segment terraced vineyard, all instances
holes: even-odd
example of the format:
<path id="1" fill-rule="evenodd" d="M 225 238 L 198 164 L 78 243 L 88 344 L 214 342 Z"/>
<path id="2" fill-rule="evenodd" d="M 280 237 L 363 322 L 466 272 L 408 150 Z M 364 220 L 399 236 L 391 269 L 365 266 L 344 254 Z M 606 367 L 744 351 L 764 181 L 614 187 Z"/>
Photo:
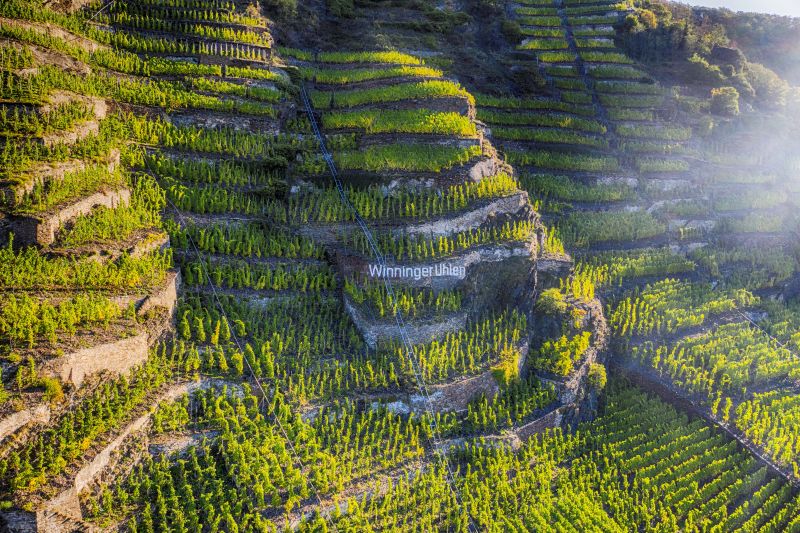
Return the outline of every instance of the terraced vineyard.
<path id="1" fill-rule="evenodd" d="M 51 4 L 10 0 L 0 6 L 2 212 L 0 216 L 0 521 L 8 531 L 371 531 L 376 530 L 799 531 L 796 407 L 798 335 L 796 240 L 797 162 L 788 156 L 797 121 L 776 121 L 771 153 L 747 142 L 784 111 L 755 109 L 742 98 L 743 113 L 727 117 L 717 109 L 731 91 L 679 87 L 634 52 L 625 24 L 643 12 L 632 6 L 592 0 L 530 0 L 434 8 L 421 2 L 149 0 Z"/>
<path id="2" fill-rule="evenodd" d="M 793 315 L 795 308 L 769 299 L 790 300 L 795 293 L 784 288 L 797 272 L 796 251 L 797 224 L 790 192 L 796 182 L 796 162 L 782 151 L 783 136 L 789 134 L 780 115 L 761 110 L 731 119 L 713 108 L 717 88 L 711 91 L 711 102 L 697 95 L 705 86 L 663 88 L 649 71 L 660 72 L 657 64 L 639 64 L 619 47 L 618 20 L 640 14 L 607 2 L 526 2 L 514 11 L 524 34 L 536 37 L 538 46 L 519 45 L 536 63 L 555 94 L 532 105 L 509 96 L 484 98 L 485 111 L 478 107 L 496 139 L 519 169 L 531 168 L 521 182 L 539 203 L 545 222 L 550 222 L 568 249 L 576 250 L 576 276 L 592 282 L 606 298 L 615 351 L 624 354 L 616 361 L 628 371 L 666 385 L 676 394 L 750 444 L 762 447 L 788 477 L 797 476 L 796 456 L 791 447 L 791 416 L 770 412 L 766 405 L 783 405 L 781 399 L 794 394 L 796 349 L 783 343 L 794 331 L 782 329 L 783 340 L 769 334 L 772 323 Z M 522 144 L 506 136 L 503 115 L 528 107 L 539 122 L 542 108 L 564 117 L 560 122 L 596 120 L 608 141 L 608 149 L 540 140 Z M 768 132 L 759 121 L 772 120 L 774 128 Z M 768 143 L 752 142 L 758 134 L 767 136 Z M 518 123 L 528 122 L 516 111 L 513 119 Z M 568 52 L 551 53 L 566 42 Z M 540 37 L 547 34 L 551 46 L 543 46 Z M 531 9 L 548 16 L 530 18 Z"/>

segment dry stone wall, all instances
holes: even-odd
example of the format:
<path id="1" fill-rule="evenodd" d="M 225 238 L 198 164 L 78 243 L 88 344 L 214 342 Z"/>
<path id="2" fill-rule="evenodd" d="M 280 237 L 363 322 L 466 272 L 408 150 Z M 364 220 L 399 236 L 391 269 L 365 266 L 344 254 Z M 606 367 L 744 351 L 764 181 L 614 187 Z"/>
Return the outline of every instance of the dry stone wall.
<path id="1" fill-rule="evenodd" d="M 112 208 L 130 203 L 130 192 L 126 187 L 111 191 L 101 191 L 81 199 L 67 206 L 59 208 L 49 213 L 41 215 L 20 217 L 12 222 L 12 230 L 18 243 L 45 246 L 52 244 L 55 240 L 58 231 L 62 225 L 75 219 L 80 216 L 88 214 L 98 207 Z"/>
<path id="2" fill-rule="evenodd" d="M 87 376 L 103 371 L 108 371 L 118 374 L 122 374 L 147 360 L 149 352 L 148 335 L 147 331 L 141 331 L 136 335 L 83 349 L 51 359 L 44 364 L 40 371 L 43 375 L 57 377 L 63 382 L 80 387 Z"/>
<path id="3" fill-rule="evenodd" d="M 395 320 L 390 316 L 380 319 L 369 317 L 352 302 L 349 297 L 345 296 L 344 301 L 345 309 L 369 346 L 374 347 L 381 341 L 401 341 L 401 331 Z M 427 321 L 421 321 L 405 318 L 407 338 L 413 344 L 429 342 L 434 339 L 440 338 L 448 333 L 457 331 L 465 328 L 467 320 L 467 311 L 460 311 L 438 319 L 431 319 Z"/>

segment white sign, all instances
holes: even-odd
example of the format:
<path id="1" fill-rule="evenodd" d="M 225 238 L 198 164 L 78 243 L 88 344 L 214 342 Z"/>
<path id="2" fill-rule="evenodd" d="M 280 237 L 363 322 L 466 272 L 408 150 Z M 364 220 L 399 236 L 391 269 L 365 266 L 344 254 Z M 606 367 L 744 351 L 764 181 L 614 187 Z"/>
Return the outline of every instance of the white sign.
<path id="1" fill-rule="evenodd" d="M 422 266 L 418 267 L 402 266 L 391 267 L 383 265 L 373 264 L 368 265 L 369 276 L 375 278 L 390 278 L 394 279 L 401 278 L 419 280 L 424 278 L 441 277 L 455 277 L 461 279 L 465 278 L 466 268 L 463 266 L 444 263 L 431 266 Z"/>

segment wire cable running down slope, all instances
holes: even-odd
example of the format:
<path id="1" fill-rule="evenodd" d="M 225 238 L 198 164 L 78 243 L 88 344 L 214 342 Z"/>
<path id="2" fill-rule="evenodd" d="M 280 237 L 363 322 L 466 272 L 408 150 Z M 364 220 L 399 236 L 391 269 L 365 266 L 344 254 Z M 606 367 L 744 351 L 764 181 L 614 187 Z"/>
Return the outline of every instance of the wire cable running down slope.
<path id="1" fill-rule="evenodd" d="M 426 409 L 430 423 L 434 449 L 440 459 L 446 467 L 448 482 L 459 506 L 463 508 L 469 520 L 468 525 L 470 531 L 477 531 L 468 509 L 464 504 L 457 486 L 452 468 L 444 450 L 441 446 L 440 430 L 428 389 L 421 372 L 413 346 L 408 335 L 402 313 L 398 308 L 394 313 L 394 319 L 397 325 L 405 354 L 411 363 L 417 386 L 425 401 Z M 331 153 L 327 149 L 324 137 L 319 128 L 311 101 L 305 86 L 301 84 L 301 98 L 311 126 L 320 146 L 321 153 L 333 178 L 341 200 L 345 207 L 353 214 L 354 218 L 365 237 L 372 252 L 381 269 L 385 272 L 386 262 L 385 256 L 381 252 L 376 240 L 370 229 L 356 207 L 352 204 L 348 198 Z M 394 300 L 395 296 L 391 282 L 387 276 L 382 276 L 382 281 L 389 298 Z"/>

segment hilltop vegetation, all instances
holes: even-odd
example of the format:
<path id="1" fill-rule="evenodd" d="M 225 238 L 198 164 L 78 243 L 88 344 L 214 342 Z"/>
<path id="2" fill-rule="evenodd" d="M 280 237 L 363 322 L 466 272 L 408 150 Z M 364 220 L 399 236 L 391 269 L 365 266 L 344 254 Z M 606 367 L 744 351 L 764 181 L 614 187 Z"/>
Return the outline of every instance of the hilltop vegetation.
<path id="1" fill-rule="evenodd" d="M 687 61 L 669 72 L 682 83 L 734 87 L 740 95 L 762 107 L 780 108 L 789 103 L 796 108 L 800 105 L 796 74 L 793 70 L 797 64 L 798 42 L 800 35 L 800 25 L 794 19 L 754 14 L 734 14 L 727 10 L 691 8 L 685 5 L 661 0 L 644 0 L 634 3 L 635 8 L 621 24 L 621 42 L 632 56 L 658 68 L 666 62 Z M 794 86 L 766 66 L 771 64 L 784 66 L 781 70 Z"/>

